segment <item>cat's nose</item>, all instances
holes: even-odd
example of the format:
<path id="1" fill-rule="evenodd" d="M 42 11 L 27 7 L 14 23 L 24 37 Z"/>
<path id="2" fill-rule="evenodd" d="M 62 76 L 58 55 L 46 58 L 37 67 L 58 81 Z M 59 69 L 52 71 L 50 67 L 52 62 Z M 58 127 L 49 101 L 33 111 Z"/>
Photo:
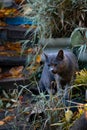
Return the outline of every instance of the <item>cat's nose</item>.
<path id="1" fill-rule="evenodd" d="M 53 67 L 51 67 L 50 66 L 49 71 L 53 71 Z"/>
<path id="2" fill-rule="evenodd" d="M 51 67 L 50 66 L 49 71 L 55 74 L 57 73 L 55 69 L 53 68 L 55 67 Z"/>
<path id="3" fill-rule="evenodd" d="M 56 74 L 58 72 L 56 70 L 52 70 L 52 73 Z"/>

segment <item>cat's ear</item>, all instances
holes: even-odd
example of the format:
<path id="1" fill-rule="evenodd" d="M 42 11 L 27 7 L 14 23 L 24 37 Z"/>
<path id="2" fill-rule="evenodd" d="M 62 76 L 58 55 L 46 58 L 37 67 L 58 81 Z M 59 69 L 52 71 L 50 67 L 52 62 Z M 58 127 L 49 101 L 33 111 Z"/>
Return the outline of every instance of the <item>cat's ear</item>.
<path id="1" fill-rule="evenodd" d="M 45 53 L 44 52 L 45 60 L 48 61 L 48 55 Z"/>
<path id="2" fill-rule="evenodd" d="M 64 58 L 64 54 L 63 50 L 59 50 L 59 51 L 56 58 L 60 60 L 63 60 Z"/>

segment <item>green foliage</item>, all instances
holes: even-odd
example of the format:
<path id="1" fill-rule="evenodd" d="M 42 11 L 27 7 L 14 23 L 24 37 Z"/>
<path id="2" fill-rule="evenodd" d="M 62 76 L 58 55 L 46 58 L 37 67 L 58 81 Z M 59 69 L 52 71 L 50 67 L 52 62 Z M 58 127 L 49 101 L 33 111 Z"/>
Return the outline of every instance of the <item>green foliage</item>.
<path id="1" fill-rule="evenodd" d="M 80 72 L 78 72 L 76 77 L 75 84 L 87 84 L 87 70 L 85 69 L 81 70 Z"/>
<path id="2" fill-rule="evenodd" d="M 74 46 L 86 44 L 87 40 L 87 28 L 83 28 L 79 27 L 80 28 L 77 28 L 72 32 L 71 37 L 71 42 L 72 46 Z"/>
<path id="3" fill-rule="evenodd" d="M 71 44 L 74 49 L 77 48 L 76 50 L 76 54 L 78 58 L 78 59 L 82 57 L 83 59 L 84 55 L 84 54 L 86 50 L 87 44 L 86 46 L 87 40 L 87 28 L 86 28 L 78 27 L 80 28 L 76 28 L 72 33 L 70 39 L 71 37 Z"/>
<path id="4" fill-rule="evenodd" d="M 85 23 L 84 19 L 86 18 L 85 16 L 85 12 L 87 8 L 87 0 L 81 1 L 83 0 L 28 0 L 29 4 L 28 3 L 28 7 L 32 9 L 31 13 L 30 11 L 29 14 L 29 19 L 30 17 L 33 21 L 35 25 L 36 22 L 37 26 L 36 33 L 38 30 L 39 36 L 40 38 L 47 37 L 61 37 L 70 36 L 70 34 L 73 30 L 74 29 L 80 25 L 81 26 L 83 26 Z"/>
<path id="5" fill-rule="evenodd" d="M 3 107 L 3 102 L 0 98 L 0 108 Z"/>
<path id="6" fill-rule="evenodd" d="M 1 10 L 4 6 L 3 7 L 3 2 L 0 2 L 0 8 Z"/>

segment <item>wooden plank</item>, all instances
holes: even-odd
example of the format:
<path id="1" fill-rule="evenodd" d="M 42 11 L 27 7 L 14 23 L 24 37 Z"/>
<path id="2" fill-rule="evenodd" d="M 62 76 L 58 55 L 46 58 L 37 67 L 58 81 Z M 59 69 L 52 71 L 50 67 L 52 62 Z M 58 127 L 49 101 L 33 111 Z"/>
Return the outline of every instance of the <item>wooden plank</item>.
<path id="1" fill-rule="evenodd" d="M 26 64 L 27 56 L 11 56 L 13 57 L 9 56 L 11 57 L 5 56 L 0 56 L 0 66 L 16 66 L 25 65 Z"/>
<path id="2" fill-rule="evenodd" d="M 17 88 L 16 83 L 19 87 L 19 85 L 28 85 L 30 83 L 28 78 L 22 77 L 24 78 L 12 78 L 4 79 L 0 80 L 0 88 L 8 90 L 11 89 Z"/>

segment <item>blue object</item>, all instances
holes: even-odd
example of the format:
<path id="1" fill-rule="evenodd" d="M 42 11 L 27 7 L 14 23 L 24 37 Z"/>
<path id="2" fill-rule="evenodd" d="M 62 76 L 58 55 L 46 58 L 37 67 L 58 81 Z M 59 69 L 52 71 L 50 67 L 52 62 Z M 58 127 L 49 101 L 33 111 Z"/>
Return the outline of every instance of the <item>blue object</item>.
<path id="1" fill-rule="evenodd" d="M 15 26 L 23 24 L 27 24 L 32 25 L 33 23 L 31 22 L 33 21 L 25 17 L 12 17 L 14 18 L 10 17 L 9 18 L 5 18 L 6 25 L 7 24 Z"/>

